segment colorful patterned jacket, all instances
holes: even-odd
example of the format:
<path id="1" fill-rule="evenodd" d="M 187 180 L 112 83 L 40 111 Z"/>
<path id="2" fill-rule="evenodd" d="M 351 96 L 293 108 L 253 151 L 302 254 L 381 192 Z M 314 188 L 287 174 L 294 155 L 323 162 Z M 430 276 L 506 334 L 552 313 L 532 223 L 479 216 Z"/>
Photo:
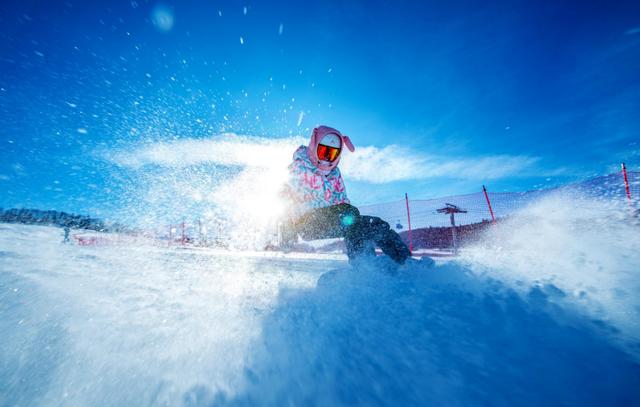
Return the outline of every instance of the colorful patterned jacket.
<path id="1" fill-rule="evenodd" d="M 311 161 L 307 152 L 307 146 L 300 146 L 295 152 L 293 156 L 294 161 L 289 166 L 289 178 L 285 193 L 291 202 L 291 214 L 294 219 L 298 218 L 309 211 L 313 209 L 326 207 L 342 203 L 351 203 L 347 197 L 345 186 L 339 169 L 336 167 L 327 172 L 318 169 Z"/>

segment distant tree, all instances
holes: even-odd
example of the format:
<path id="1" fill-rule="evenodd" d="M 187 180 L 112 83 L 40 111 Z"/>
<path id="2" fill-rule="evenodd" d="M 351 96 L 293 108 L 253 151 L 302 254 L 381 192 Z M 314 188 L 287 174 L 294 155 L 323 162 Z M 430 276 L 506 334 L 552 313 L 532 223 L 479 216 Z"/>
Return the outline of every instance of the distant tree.
<path id="1" fill-rule="evenodd" d="M 66 212 L 51 210 L 42 211 L 44 210 L 22 208 L 18 209 L 6 209 L 0 208 L 0 222 L 9 223 L 35 224 L 84 229 L 102 231 L 132 232 L 132 229 L 120 224 L 112 222 L 107 224 L 103 220 L 86 216 L 66 213 Z"/>

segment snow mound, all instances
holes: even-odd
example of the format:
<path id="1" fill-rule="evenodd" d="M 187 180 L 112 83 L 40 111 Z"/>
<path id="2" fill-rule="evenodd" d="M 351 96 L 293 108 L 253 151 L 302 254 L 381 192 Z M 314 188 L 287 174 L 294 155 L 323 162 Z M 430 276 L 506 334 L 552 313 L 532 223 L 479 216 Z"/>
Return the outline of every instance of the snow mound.
<path id="1" fill-rule="evenodd" d="M 569 258 L 533 256 L 557 230 L 568 230 L 563 216 L 545 227 L 526 229 L 527 222 L 501 229 L 508 241 L 487 237 L 484 258 L 479 247 L 467 249 L 459 261 L 438 262 L 433 268 L 418 264 L 396 269 L 378 262 L 350 267 L 345 262 L 323 258 L 280 258 L 150 246 L 88 247 L 61 244 L 62 230 L 47 227 L 0 225 L 0 401 L 0 405 L 184 405 L 192 406 L 261 405 L 631 405 L 640 403 L 639 343 L 633 327 L 639 309 L 629 291 L 637 287 L 638 276 L 627 272 L 640 265 L 626 239 L 614 239 L 601 250 L 590 250 L 613 222 L 566 232 L 576 241 L 566 245 Z M 602 290 L 580 292 L 582 279 L 591 285 L 603 280 Z M 627 253 L 616 262 L 609 261 L 608 253 Z M 535 207 L 521 218 L 535 219 Z M 591 254 L 574 257 L 581 247 Z M 527 256 L 539 259 L 527 268 Z M 529 246 L 517 246 L 528 239 Z"/>
<path id="2" fill-rule="evenodd" d="M 616 331 L 605 323 L 576 315 L 562 308 L 563 292 L 555 286 L 533 287 L 524 296 L 500 282 L 477 277 L 460 265 L 448 263 L 418 274 L 412 270 L 396 275 L 370 270 L 344 270 L 336 273 L 312 290 L 289 290 L 281 292 L 277 308 L 262 322 L 262 334 L 252 345 L 244 372 L 243 391 L 233 395 L 213 391 L 205 382 L 195 386 L 184 396 L 188 405 L 437 405 L 461 406 L 482 405 L 625 405 L 640 401 L 640 367 L 629 355 L 611 342 Z"/>

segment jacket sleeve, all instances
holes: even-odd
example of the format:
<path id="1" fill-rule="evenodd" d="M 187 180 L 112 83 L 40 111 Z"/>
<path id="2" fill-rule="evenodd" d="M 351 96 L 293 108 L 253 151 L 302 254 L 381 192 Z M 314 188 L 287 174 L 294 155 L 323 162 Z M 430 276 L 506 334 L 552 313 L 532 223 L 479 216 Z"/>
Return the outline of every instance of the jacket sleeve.
<path id="1" fill-rule="evenodd" d="M 334 204 L 345 203 L 350 204 L 350 200 L 348 199 L 345 185 L 339 169 L 335 168 L 336 176 L 335 176 L 331 186 L 333 191 L 334 196 L 333 201 Z"/>
<path id="2" fill-rule="evenodd" d="M 284 190 L 288 200 L 295 206 L 303 205 L 307 201 L 312 200 L 312 195 L 309 184 L 309 175 L 305 170 L 304 165 L 298 160 L 294 160 L 288 167 L 288 179 Z"/>

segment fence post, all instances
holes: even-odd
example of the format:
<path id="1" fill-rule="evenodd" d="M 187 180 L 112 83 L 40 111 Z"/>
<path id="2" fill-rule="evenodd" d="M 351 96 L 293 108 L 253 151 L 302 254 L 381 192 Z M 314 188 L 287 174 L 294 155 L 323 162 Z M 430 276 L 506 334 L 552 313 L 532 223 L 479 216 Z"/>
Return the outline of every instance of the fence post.
<path id="1" fill-rule="evenodd" d="M 629 203 L 630 205 L 631 203 L 631 196 L 630 189 L 627 172 L 625 163 L 622 163 L 621 166 L 622 168 L 622 172 L 624 180 L 625 186 L 626 196 Z"/>
<path id="2" fill-rule="evenodd" d="M 409 251 L 410 249 L 411 253 L 413 251 L 412 236 L 412 231 L 410 217 L 410 213 L 408 195 L 409 194 L 405 193 L 405 198 L 407 214 L 408 226 Z"/>
<path id="3" fill-rule="evenodd" d="M 458 253 L 457 237 L 457 234 L 454 215 L 454 212 L 450 212 L 450 219 L 452 234 L 452 243 L 455 257 Z"/>
<path id="4" fill-rule="evenodd" d="M 491 203 L 489 199 L 487 191 L 485 186 L 483 184 L 483 190 L 486 201 L 488 205 L 489 211 L 491 215 L 492 221 L 495 225 L 496 223 L 496 222 L 493 210 L 492 209 Z"/>

